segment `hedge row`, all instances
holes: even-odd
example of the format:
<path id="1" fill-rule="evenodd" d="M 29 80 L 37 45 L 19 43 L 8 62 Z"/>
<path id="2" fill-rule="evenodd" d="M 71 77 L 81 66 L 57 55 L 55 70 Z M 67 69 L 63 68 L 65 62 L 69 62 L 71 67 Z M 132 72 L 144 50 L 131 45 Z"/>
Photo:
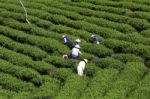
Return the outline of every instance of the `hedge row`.
<path id="1" fill-rule="evenodd" d="M 56 40 L 51 38 L 48 38 L 37 36 L 27 34 L 24 32 L 12 29 L 7 27 L 1 26 L 0 27 L 1 34 L 5 35 L 15 40 L 23 43 L 27 43 L 33 45 L 35 45 L 48 52 L 49 53 L 57 52 L 60 53 L 66 53 L 69 51 L 69 47 L 68 49 L 65 45 L 63 45 Z"/>
<path id="2" fill-rule="evenodd" d="M 0 47 L 0 58 L 4 59 L 14 64 L 27 67 L 32 68 L 38 71 L 38 72 L 46 74 L 48 70 L 52 70 L 55 68 L 53 66 L 42 61 L 31 61 L 33 60 L 29 57 L 22 54 L 17 53 L 15 52 L 2 47 Z"/>
<path id="3" fill-rule="evenodd" d="M 60 33 L 63 33 L 72 34 L 69 36 L 73 35 L 83 38 L 86 40 L 89 40 L 87 37 L 91 35 L 91 33 L 81 30 L 79 30 L 68 27 L 61 25 L 56 25 L 52 23 L 49 21 L 43 20 L 36 17 L 30 16 L 28 16 L 28 17 L 32 24 L 33 23 L 34 23 L 38 26 L 46 28 L 46 29 Z M 23 14 L 16 13 L 12 13 L 11 11 L 11 13 L 7 11 L 4 11 L 0 14 L 4 17 L 11 17 L 18 20 L 18 21 L 25 22 L 25 18 Z M 12 5 L 14 6 L 7 5 L 8 10 L 18 12 L 23 12 L 19 10 L 17 9 L 21 9 L 22 8 L 17 7 L 18 8 L 16 9 L 15 9 L 16 7 L 16 6 Z M 38 35 L 42 35 L 43 34 L 43 30 L 42 33 L 38 33 Z M 34 30 L 37 35 L 36 31 L 37 33 L 37 31 L 35 28 Z M 98 36 L 99 38 L 103 39 L 102 37 Z M 6 7 L 6 5 L 2 5 L 5 7 Z M 31 26 L 27 26 L 30 28 L 31 28 Z M 23 30 L 27 30 L 25 29 L 27 28 L 23 29 Z M 50 34 L 49 32 L 48 34 Z M 33 32 L 33 29 L 32 30 Z M 38 30 L 39 32 L 39 29 Z"/>
<path id="4" fill-rule="evenodd" d="M 58 15 L 49 15 L 48 20 L 49 20 L 55 23 L 56 24 L 61 24 L 65 25 L 69 27 L 72 27 L 78 29 L 85 30 L 89 32 L 95 33 L 105 38 L 110 38 L 117 37 L 121 35 L 122 35 L 122 33 L 112 29 L 102 27 L 92 24 L 82 21 L 73 21 L 69 19 L 68 19 L 65 17 Z"/>
<path id="5" fill-rule="evenodd" d="M 141 81 L 138 85 L 136 89 L 131 93 L 133 94 L 129 94 L 131 95 L 127 98 L 131 99 L 139 97 L 137 98 L 139 99 L 143 98 L 141 99 L 148 99 L 150 96 L 149 91 L 150 87 L 149 83 L 150 79 L 150 72 L 147 73 L 149 74 L 146 74 L 144 78 L 143 77 L 143 81 L 142 79 Z"/>
<path id="6" fill-rule="evenodd" d="M 23 29 L 34 32 L 36 34 L 41 33 L 40 35 L 48 36 L 52 36 L 45 33 L 47 32 L 43 30 L 44 31 L 39 30 L 37 33 L 35 30 L 35 32 L 32 30 L 30 30 L 31 28 L 26 25 L 28 24 L 25 24 L 25 26 L 21 23 L 17 22 L 18 21 L 3 18 L 2 17 L 3 21 L 4 21 L 3 23 L 1 24 L 6 24 L 10 26 L 10 27 L 17 28 L 15 29 L 21 28 L 21 31 Z M 86 51 L 84 52 L 89 52 L 90 51 L 91 54 L 94 54 L 98 56 L 100 55 L 104 57 L 105 56 L 112 54 L 113 51 L 110 50 L 101 45 L 102 46 L 97 46 L 96 45 L 97 49 L 98 52 L 95 51 L 93 52 L 89 50 L 85 49 L 88 47 L 92 48 L 94 47 L 90 47 L 94 45 L 92 44 L 87 44 L 83 43 L 86 42 L 82 40 L 83 47 L 87 47 L 82 50 Z M 96 57 L 92 55 L 91 55 L 87 53 L 83 55 L 85 55 L 85 57 L 87 57 L 88 59 L 92 59 Z M 62 39 L 60 35 L 57 35 L 61 38 L 58 40 Z M 4 20 L 8 20 L 6 21 L 5 22 Z M 37 29 L 38 29 L 37 27 L 36 31 Z M 49 33 L 48 31 L 47 33 Z M 27 26 L 27 29 L 26 27 Z M 102 50 L 99 50 L 100 49 Z"/>
<path id="7" fill-rule="evenodd" d="M 61 57 L 55 56 L 50 56 L 45 59 L 43 60 L 45 61 L 56 66 L 57 67 L 63 68 L 61 67 L 68 68 L 74 68 L 78 62 L 79 61 L 71 60 L 65 60 Z"/>
<path id="8" fill-rule="evenodd" d="M 3 72 L 8 73 L 12 75 L 16 76 L 16 77 L 26 81 L 30 81 L 36 84 L 41 84 L 42 82 L 42 80 L 40 78 L 40 74 L 36 71 L 35 70 L 24 67 L 19 66 L 15 65 L 12 64 L 4 60 L 1 60 L 0 58 L 0 71 Z"/>
<path id="9" fill-rule="evenodd" d="M 109 6 L 95 5 L 91 3 L 85 2 L 76 3 L 67 1 L 66 3 L 66 0 L 56 0 L 62 2 L 66 4 L 72 5 L 73 6 L 77 6 L 90 9 L 93 10 L 100 11 L 104 11 L 118 14 L 122 14 L 126 12 L 127 11 L 129 10 L 127 9 L 121 8 L 117 8 Z"/>
<path id="10" fill-rule="evenodd" d="M 60 23 L 68 26 L 71 27 L 78 29 L 81 29 L 86 30 L 90 32 L 97 33 L 103 36 L 104 37 L 112 37 L 116 36 L 115 37 L 119 35 L 121 35 L 121 33 L 114 30 L 108 29 L 101 27 L 99 27 L 95 25 L 93 25 L 89 23 L 82 21 L 84 22 L 80 21 L 74 21 L 62 16 L 53 14 L 50 14 L 46 12 L 44 13 L 43 11 L 39 10 L 35 10 L 31 9 L 33 10 L 30 9 L 32 15 L 35 15 L 43 19 L 46 19 L 51 21 L 55 23 L 56 24 L 60 24 Z M 114 33 L 109 33 L 112 32 Z M 40 14 L 41 13 L 43 14 Z M 90 28 L 87 28 L 88 27 Z"/>
<path id="11" fill-rule="evenodd" d="M 54 1 L 52 0 L 52 2 L 46 2 L 46 0 L 41 0 L 43 1 L 37 1 L 35 2 L 40 2 L 45 4 L 49 6 L 52 6 L 58 8 L 65 9 L 70 11 L 74 11 L 82 15 L 89 16 L 94 16 L 100 18 L 102 18 L 117 22 L 122 23 L 126 23 L 131 25 L 138 30 L 141 31 L 145 29 L 146 29 L 150 28 L 150 23 L 146 20 L 142 19 L 132 18 L 124 16 L 118 15 L 115 14 L 102 11 L 101 12 L 95 11 L 88 9 L 81 8 L 79 7 L 75 7 L 63 4 L 59 2 Z"/>
<path id="12" fill-rule="evenodd" d="M 74 75 L 70 75 L 67 79 L 65 84 L 60 91 L 60 92 L 56 98 L 54 99 L 75 99 L 79 98 L 81 93 L 84 92 L 85 87 L 86 89 L 87 82 L 87 78 L 85 77 L 81 77 L 77 75 L 73 74 Z"/>
<path id="13" fill-rule="evenodd" d="M 118 60 L 119 60 L 125 63 L 130 62 L 143 62 L 144 64 L 144 60 L 140 57 L 133 54 L 116 54 L 111 57 Z"/>
<path id="14" fill-rule="evenodd" d="M 60 82 L 56 79 L 54 79 L 48 76 L 43 76 L 42 78 L 44 83 L 37 89 L 33 91 L 30 95 L 30 98 L 33 99 L 54 99 L 55 96 L 59 93 L 60 87 Z"/>
<path id="15" fill-rule="evenodd" d="M 53 75 L 53 77 L 58 79 L 59 81 L 60 79 L 61 85 L 65 84 L 66 80 L 69 76 L 73 74 L 73 73 L 72 69 L 68 68 L 57 68 Z"/>
<path id="16" fill-rule="evenodd" d="M 126 23 L 131 25 L 137 29 L 137 30 L 141 31 L 145 29 L 148 29 L 150 26 L 149 22 L 148 21 L 143 19 L 131 18 L 124 16 L 114 14 L 101 11 L 101 12 L 91 10 L 78 7 L 75 7 L 63 4 L 59 2 L 51 0 L 53 1 L 49 2 L 45 1 L 41 0 L 43 1 L 35 1 L 40 3 L 41 3 L 41 2 L 49 6 L 52 6 L 58 8 L 65 9 L 77 12 L 83 15 L 89 16 L 93 16 L 106 19 L 113 21 Z M 35 11 L 31 11 L 31 8 L 28 12 L 30 13 L 30 11 L 33 12 Z"/>
<path id="17" fill-rule="evenodd" d="M 147 30 L 143 31 L 139 34 L 145 35 L 143 36 L 150 38 L 150 29 Z"/>
<path id="18" fill-rule="evenodd" d="M 83 94 L 81 94 L 81 99 L 97 99 L 102 98 L 103 94 L 104 96 L 107 91 L 108 91 L 109 87 L 111 87 L 113 80 L 114 82 L 117 76 L 118 72 L 116 69 L 103 69 L 98 71 L 97 71 L 95 76 L 93 77 L 88 86 Z"/>
<path id="19" fill-rule="evenodd" d="M 143 77 L 144 72 L 146 69 L 145 65 L 143 63 L 137 62 L 138 63 L 134 62 L 130 62 L 128 63 L 127 63 L 122 72 L 118 77 L 118 78 L 112 85 L 112 87 L 105 96 L 104 99 L 107 99 L 111 97 L 112 98 L 119 98 L 124 99 L 129 92 L 130 94 L 130 91 L 134 89 L 137 83 L 141 78 L 142 77 Z"/>
<path id="20" fill-rule="evenodd" d="M 123 35 L 118 38 L 118 39 L 127 41 L 132 42 L 136 44 L 139 44 L 150 45 L 150 39 L 143 36 L 138 33 L 135 32 L 135 33 Z"/>
<path id="21" fill-rule="evenodd" d="M 11 75 L 0 72 L 0 84 L 2 87 L 3 88 L 15 91 L 17 92 L 22 91 L 31 91 L 35 89 L 33 88 L 35 88 L 33 84 L 25 82 L 23 82 L 23 81 L 12 76 Z"/>
<path id="22" fill-rule="evenodd" d="M 28 34 L 36 35 L 38 36 L 42 36 L 48 38 L 52 38 L 57 40 L 61 42 L 62 44 L 63 42 L 62 43 L 63 38 L 62 40 L 62 35 L 63 31 L 60 33 L 62 34 L 60 34 L 56 32 L 48 31 L 49 30 L 51 30 L 49 28 L 53 26 L 54 24 L 49 23 L 51 22 L 45 21 L 35 17 L 30 17 L 29 15 L 29 18 L 33 25 L 33 20 L 35 25 L 36 24 L 37 26 L 34 25 L 34 26 L 26 24 L 27 23 L 22 23 L 18 22 L 19 20 L 23 20 L 24 18 L 22 14 L 16 13 L 11 13 L 11 14 L 8 12 L 3 12 L 2 16 L 4 17 L 0 17 L 0 21 L 1 21 L 0 23 L 6 26 L 8 26 L 14 29 L 20 30 L 26 32 Z M 73 44 L 73 42 L 76 38 L 76 37 L 69 34 L 66 34 L 71 38 L 72 42 Z M 15 17 L 16 20 L 12 19 L 11 18 L 14 17 Z M 82 42 L 86 42 L 82 39 L 81 38 Z M 8 18 L 3 18 L 6 16 Z M 47 28 L 45 29 L 44 29 L 42 28 Z M 12 17 L 10 18 L 8 17 Z M 18 21 L 16 21 L 17 19 Z M 48 29 L 47 31 L 46 29 L 47 29 Z"/>
<path id="23" fill-rule="evenodd" d="M 32 28 L 34 27 L 29 26 L 26 24 L 24 24 L 24 25 L 20 23 L 13 20 L 2 18 L 3 19 L 2 22 L 3 20 L 2 24 L 6 24 L 14 28 L 19 29 L 26 31 L 29 31 L 32 35 L 33 33 L 37 35 L 41 35 L 47 37 L 52 37 L 57 39 L 61 41 L 62 39 L 60 35 L 57 35 L 57 33 L 49 32 L 43 29 L 36 27 Z M 133 34 L 123 35 L 117 38 L 119 39 L 123 39 L 129 41 L 133 41 L 135 43 L 141 43 L 147 45 L 149 45 L 149 39 L 143 37 L 135 33 Z M 14 17 L 18 16 L 17 20 L 18 19 L 20 19 L 20 20 L 24 18 L 18 17 L 21 15 L 17 14 L 6 14 L 7 12 L 4 13 L 2 13 L 2 17 L 3 16 L 9 17 L 8 16 Z M 43 25 L 44 21 L 43 22 L 41 20 L 40 24 L 41 23 L 41 21 Z M 57 31 L 59 30 L 54 29 Z M 36 19 L 35 17 L 34 20 Z M 3 21 L 6 20 L 8 21 Z M 63 30 L 62 32 L 64 32 Z M 132 36 L 133 35 L 135 36 Z M 86 38 L 87 40 L 87 37 Z"/>
<path id="24" fill-rule="evenodd" d="M 20 92 L 18 93 L 13 95 L 12 99 L 51 99 L 52 97 L 52 99 L 56 96 L 59 91 L 60 87 L 60 82 L 58 80 L 51 78 L 48 76 L 43 76 L 42 78 L 44 83 L 42 84 L 43 85 L 38 88 L 38 89 L 31 91 L 33 92 Z"/>
<path id="25" fill-rule="evenodd" d="M 37 9 L 45 10 L 49 12 L 50 13 L 56 14 L 63 15 L 74 20 L 84 20 L 91 23 L 99 25 L 105 27 L 109 27 L 117 30 L 123 32 L 128 32 L 135 31 L 135 29 L 130 26 L 131 25 L 116 23 L 117 22 L 112 22 L 108 20 L 96 18 L 93 17 L 93 18 L 80 15 L 80 14 L 69 11 L 64 10 L 52 7 L 48 7 L 42 4 L 36 3 L 30 3 L 32 2 L 28 3 L 28 2 L 26 3 L 27 7 Z"/>
<path id="26" fill-rule="evenodd" d="M 108 49 L 108 48 L 103 45 L 99 44 L 100 45 L 86 44 L 82 44 L 81 46 L 81 50 L 84 50 L 85 52 L 93 54 L 99 57 L 103 57 L 110 56 L 113 54 L 113 50 Z"/>
<path id="27" fill-rule="evenodd" d="M 64 3 L 69 3 L 71 5 L 82 7 L 91 9 L 92 10 L 104 11 L 108 12 L 113 13 L 124 15 L 125 14 L 126 16 L 126 12 L 127 14 L 130 10 L 122 8 L 117 8 L 109 6 L 96 5 L 88 3 L 83 2 L 81 3 L 74 3 L 66 2 Z M 150 17 L 149 13 L 145 12 L 135 11 L 136 12 L 131 12 L 129 15 L 129 16 L 137 18 L 147 19 L 149 22 L 150 18 Z"/>
<path id="28" fill-rule="evenodd" d="M 114 52 L 119 53 L 130 53 L 140 56 L 144 58 L 149 58 L 150 54 L 150 47 L 149 46 L 141 45 L 142 44 L 134 45 L 133 43 L 119 40 L 111 39 L 107 39 L 103 42 L 104 44 L 105 45 L 109 48 L 114 50 Z"/>
<path id="29" fill-rule="evenodd" d="M 140 43 L 147 44 L 148 41 L 149 43 L 149 40 L 145 38 L 141 37 L 143 36 L 137 35 L 132 36 L 130 35 L 124 35 L 126 36 L 122 35 L 122 36 L 118 38 L 121 39 L 128 40 L 129 36 L 130 37 L 129 41 L 132 41 L 136 43 Z M 106 23 L 104 22 L 100 22 L 97 20 L 95 20 L 95 22 L 100 23 Z M 89 19 L 90 20 L 93 22 L 93 19 L 92 21 L 90 17 Z M 84 20 L 88 20 L 88 19 L 85 18 Z M 138 38 L 142 39 L 139 41 Z M 112 25 L 112 26 L 116 26 L 117 25 Z M 120 28 L 122 27 L 121 25 Z M 123 27 L 126 28 L 128 27 Z M 132 37 L 137 37 L 135 38 Z M 58 20 L 57 21 L 58 23 Z M 110 24 L 110 23 L 109 22 L 109 24 Z M 119 26 L 117 26 L 117 27 L 118 27 Z M 129 27 L 129 29 L 130 29 L 130 28 Z M 132 27 L 132 29 L 133 29 L 133 28 Z M 124 29 L 123 28 L 123 30 L 124 30 Z"/>
<path id="30" fill-rule="evenodd" d="M 84 19 L 85 21 L 95 24 L 105 27 L 108 27 L 116 30 L 124 33 L 127 34 L 130 32 L 135 32 L 136 30 L 134 28 L 127 24 L 114 22 L 101 18 L 89 17 L 91 18 L 88 17 Z"/>
<path id="31" fill-rule="evenodd" d="M 95 64 L 91 61 L 86 65 L 84 73 L 87 77 L 92 78 L 96 75 L 97 71 L 101 68 L 98 68 L 96 64 Z M 76 68 L 77 68 L 77 67 L 76 66 Z"/>
<path id="32" fill-rule="evenodd" d="M 111 58 L 102 58 L 95 61 L 96 66 L 97 66 L 101 68 L 115 68 L 119 70 L 123 69 L 124 67 L 124 63 L 118 60 Z"/>
<path id="33" fill-rule="evenodd" d="M 31 58 L 37 60 L 41 60 L 41 59 L 46 57 L 47 55 L 47 53 L 38 48 L 34 46 L 26 45 L 28 44 L 23 44 L 16 42 L 9 38 L 5 36 L 1 35 L 0 36 L 0 45 L 4 47 L 8 48 L 15 51 L 19 53 L 23 53 L 24 54 L 33 57 Z"/>
<path id="34" fill-rule="evenodd" d="M 136 17 L 134 18 L 138 17 L 139 18 L 148 20 L 150 23 L 150 13 L 149 12 L 145 12 L 135 11 L 136 12 L 132 12 L 130 16 L 132 17 Z"/>
<path id="35" fill-rule="evenodd" d="M 149 0 L 141 0 L 143 1 L 139 0 L 127 0 L 130 1 L 137 3 L 141 3 L 139 4 L 143 3 L 142 4 L 150 5 L 150 4 Z"/>
<path id="36" fill-rule="evenodd" d="M 117 46 L 119 47 L 118 50 L 115 51 L 118 52 L 119 50 L 122 50 L 120 49 L 120 45 Z M 118 43 L 121 44 L 121 46 L 122 46 L 122 44 L 125 45 L 125 44 L 123 44 L 123 43 L 121 44 L 120 41 L 116 43 Z M 123 46 L 122 49 L 125 49 L 125 47 Z M 104 43 L 104 45 L 106 45 L 107 46 L 107 44 Z M 125 46 L 128 47 L 128 44 Z M 108 44 L 110 44 L 110 42 Z M 111 46 L 113 45 L 111 44 Z M 112 42 L 111 43 L 112 43 Z M 114 46 L 113 46 L 114 47 Z M 115 50 L 115 49 L 114 50 Z"/>
<path id="37" fill-rule="evenodd" d="M 148 39 L 146 39 L 138 35 L 136 36 L 136 38 L 134 38 L 134 36 L 130 36 L 130 35 L 122 35 L 122 36 L 118 37 L 120 39 L 128 40 L 129 36 L 131 40 L 128 41 L 134 41 L 135 43 L 143 43 L 143 44 L 149 44 L 147 43 Z M 55 29 L 53 28 L 55 32 L 56 31 L 56 32 L 60 32 L 59 30 L 60 30 L 60 29 L 57 30 L 57 29 Z M 61 28 L 62 32 L 64 32 L 64 29 L 66 29 L 66 28 L 63 28 L 63 27 Z M 61 26 L 57 27 L 53 25 L 53 27 L 59 28 Z M 4 15 L 2 14 L 4 16 L 8 17 L 8 15 L 6 16 L 6 13 Z M 139 41 L 138 38 L 140 37 L 141 40 Z M 12 17 L 16 17 L 17 15 L 14 16 Z M 51 24 L 45 26 L 48 26 L 51 25 Z M 10 16 L 12 16 L 12 14 Z M 20 20 L 20 17 L 19 17 Z M 87 36 L 86 39 L 87 39 Z M 43 22 L 42 23 L 43 24 Z M 65 31 L 66 32 L 66 30 Z M 32 18 L 33 19 L 33 18 Z M 41 22 L 40 22 L 41 23 Z M 45 23 L 44 23 L 45 24 Z M 63 30 L 62 29 L 63 29 Z M 69 31 L 70 31 L 70 30 Z M 68 31 L 67 31 L 68 32 Z M 144 40 L 143 40 L 144 39 Z"/>
<path id="38" fill-rule="evenodd" d="M 35 28 L 29 26 L 26 24 L 24 25 L 16 22 L 14 21 L 13 23 L 13 20 L 8 21 L 9 20 L 8 19 L 4 19 L 3 17 L 3 22 L 4 21 L 4 22 L 1 23 L 6 24 L 14 28 L 18 29 L 22 29 L 22 30 L 31 32 L 32 35 L 33 33 L 37 35 L 40 35 L 48 37 L 52 37 L 57 39 L 61 41 L 62 39 L 60 35 L 57 35 L 57 33 L 50 32 L 40 28 L 36 27 L 33 27 Z M 123 35 L 117 38 L 120 39 L 121 39 L 129 41 L 133 41 L 135 43 L 141 43 L 147 45 L 149 45 L 149 39 L 145 38 L 138 34 L 134 33 L 134 34 Z M 17 13 L 17 15 L 16 14 L 12 14 L 9 16 L 15 16 L 15 17 L 18 15 L 19 19 L 21 19 Z M 6 14 L 2 14 L 2 16 L 4 16 L 8 17 L 8 14 L 4 13 Z M 7 20 L 7 21 L 5 21 L 4 20 Z M 133 35 L 135 36 L 132 36 Z"/>
<path id="39" fill-rule="evenodd" d="M 0 89 L 0 99 L 7 99 L 11 98 L 15 93 L 16 95 L 16 92 L 4 89 Z"/>
<path id="40" fill-rule="evenodd" d="M 102 56 L 103 57 L 109 55 L 113 53 L 114 52 L 108 49 L 104 46 L 100 45 L 102 46 L 96 47 L 96 44 L 94 48 L 92 47 L 90 47 L 94 45 L 92 44 L 88 44 L 83 42 L 82 44 L 84 48 L 85 46 L 86 48 L 82 49 L 86 52 L 88 52 L 91 50 L 89 48 L 87 49 L 87 47 L 93 48 L 94 49 L 95 48 L 97 49 L 93 52 L 89 52 L 91 53 L 94 54 L 98 56 Z M 21 22 L 20 24 L 18 23 L 15 22 L 17 21 L 11 20 L 10 22 L 9 19 L 5 19 L 5 20 L 9 20 L 5 22 L 2 23 L 7 24 L 12 27 L 16 26 L 15 27 L 17 30 L 18 27 L 22 29 L 22 28 L 26 30 L 28 30 L 28 27 L 30 31 L 30 28 L 27 26 L 27 28 L 25 28 L 26 26 L 22 26 Z M 85 56 L 91 59 L 92 59 L 95 57 L 86 53 L 85 55 L 87 55 Z M 38 33 L 43 33 L 43 36 L 44 34 L 47 35 L 46 32 L 42 31 L 44 32 L 40 32 Z M 2 19 L 4 20 L 4 18 Z M 36 33 L 35 31 L 34 33 Z M 33 30 L 32 31 L 33 33 Z M 99 52 L 96 52 L 97 51 Z"/>
<path id="41" fill-rule="evenodd" d="M 133 2 L 119 1 L 121 2 L 107 1 L 100 1 L 90 0 L 91 3 L 98 5 L 108 6 L 119 7 L 130 9 L 134 11 L 142 11 L 149 12 L 150 8 L 148 5 L 141 4 L 137 4 Z"/>

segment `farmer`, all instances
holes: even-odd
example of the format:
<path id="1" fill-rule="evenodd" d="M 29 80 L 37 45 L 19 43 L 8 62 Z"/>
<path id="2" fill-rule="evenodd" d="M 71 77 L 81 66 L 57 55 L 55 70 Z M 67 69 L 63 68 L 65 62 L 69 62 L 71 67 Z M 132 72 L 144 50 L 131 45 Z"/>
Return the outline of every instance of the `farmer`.
<path id="1" fill-rule="evenodd" d="M 92 43 L 97 44 L 99 44 L 99 40 L 95 35 L 91 35 Z"/>
<path id="2" fill-rule="evenodd" d="M 80 39 L 76 39 L 73 45 L 74 48 L 76 46 L 74 45 L 78 45 L 81 41 Z"/>
<path id="3" fill-rule="evenodd" d="M 69 45 L 71 41 L 69 37 L 65 35 L 62 36 L 64 40 L 64 44 L 68 46 L 69 46 Z"/>
<path id="4" fill-rule="evenodd" d="M 86 59 L 84 59 L 80 61 L 77 67 L 77 72 L 79 76 L 83 76 L 84 68 L 85 70 L 85 65 L 87 64 L 88 60 Z"/>
<path id="5" fill-rule="evenodd" d="M 78 45 L 74 45 L 76 46 L 72 49 L 72 53 L 71 58 L 73 59 L 77 59 L 79 54 L 83 54 L 80 52 L 80 46 Z"/>

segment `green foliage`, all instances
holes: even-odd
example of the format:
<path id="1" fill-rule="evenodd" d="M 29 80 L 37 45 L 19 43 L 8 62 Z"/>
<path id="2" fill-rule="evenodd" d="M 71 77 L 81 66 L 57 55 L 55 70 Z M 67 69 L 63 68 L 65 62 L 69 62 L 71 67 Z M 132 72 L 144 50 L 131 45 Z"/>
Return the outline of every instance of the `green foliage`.
<path id="1" fill-rule="evenodd" d="M 68 52 L 68 48 L 64 45 L 60 44 L 58 41 L 51 38 L 52 39 L 45 38 L 43 37 L 30 35 L 25 33 L 21 31 L 15 30 L 7 27 L 1 26 L 0 27 L 1 34 L 5 35 L 16 40 L 24 43 L 28 43 L 32 45 L 35 45 L 48 52 L 49 53 L 53 53 L 51 52 L 58 51 L 60 53 L 64 53 Z"/>
<path id="2" fill-rule="evenodd" d="M 110 68 L 108 69 L 100 69 L 96 71 L 95 75 L 91 81 L 90 82 L 88 87 L 86 88 L 85 93 L 82 94 L 81 99 L 95 99 L 102 98 L 103 95 L 108 91 L 111 86 L 113 81 L 115 81 L 116 78 L 118 74 L 118 71 L 115 69 Z"/>
<path id="3" fill-rule="evenodd" d="M 55 66 L 61 68 L 59 67 L 63 68 L 61 67 L 69 68 L 73 68 L 77 65 L 76 64 L 78 61 L 68 59 L 66 60 L 61 57 L 55 56 L 52 56 L 48 57 L 45 59 L 44 60 L 49 63 L 55 65 Z"/>
<path id="4" fill-rule="evenodd" d="M 144 60 L 140 57 L 133 54 L 116 54 L 112 56 L 114 57 L 112 58 L 117 59 L 125 63 L 130 62 L 144 62 Z"/>
<path id="5" fill-rule="evenodd" d="M 65 68 L 59 68 L 61 69 L 57 69 L 54 74 L 53 77 L 58 79 L 61 80 L 62 85 L 64 82 L 65 84 L 65 81 L 67 78 L 68 77 L 71 75 L 73 74 L 71 73 L 73 73 L 71 69 Z"/>
<path id="6" fill-rule="evenodd" d="M 104 46 L 99 44 L 99 45 L 94 44 L 96 45 L 90 44 L 82 44 L 81 47 L 81 51 L 83 49 L 85 52 L 97 55 L 99 57 L 104 57 L 109 56 L 113 54 L 113 51 L 109 49 Z"/>
<path id="7" fill-rule="evenodd" d="M 35 87 L 34 86 L 32 83 L 29 83 L 22 81 L 21 80 L 14 77 L 8 74 L 2 73 L 1 71 L 0 76 L 0 84 L 2 87 L 3 88 L 9 89 L 17 92 L 22 91 L 30 91 L 34 90 Z"/>
<path id="8" fill-rule="evenodd" d="M 148 29 L 146 30 L 141 32 L 141 34 L 145 36 L 146 37 L 150 38 L 150 29 Z"/>
<path id="9" fill-rule="evenodd" d="M 126 52 L 127 49 L 131 46 L 133 46 L 133 43 L 129 42 L 126 42 L 122 40 L 111 39 L 107 39 L 103 42 L 101 42 L 105 44 L 103 45 L 105 45 L 109 48 L 113 49 L 115 53 L 116 52 L 119 53 Z"/>
<path id="10" fill-rule="evenodd" d="M 60 87 L 60 82 L 58 80 L 51 78 L 48 76 L 43 76 L 42 78 L 44 83 L 41 85 L 43 86 L 41 86 L 36 90 L 33 91 L 33 93 L 31 93 L 31 98 L 34 99 L 49 99 L 54 98 L 54 96 L 58 94 Z"/>
<path id="11" fill-rule="evenodd" d="M 149 37 L 150 19 L 150 15 L 148 11 L 150 10 L 149 3 L 147 0 L 93 0 L 31 0 L 23 1 L 29 17 L 27 17 L 31 24 L 27 24 L 23 8 L 21 6 L 18 0 L 0 0 L 0 14 L 1 12 L 0 21 L 0 75 L 0 98 L 5 99 L 79 99 L 77 98 L 86 99 L 110 99 L 112 98 L 123 99 L 127 98 L 132 99 L 149 99 L 149 83 L 150 75 L 149 77 L 150 55 L 150 41 Z M 78 61 L 70 59 L 64 60 L 62 57 L 63 53 L 68 55 L 71 53 L 72 43 L 78 38 L 82 39 L 80 44 L 82 55 L 79 55 Z M 77 66 L 80 60 L 85 58 L 88 59 L 88 64 L 85 65 L 84 76 L 80 77 L 77 73 Z M 69 47 L 63 44 L 62 34 L 66 33 L 71 39 L 71 43 Z M 100 39 L 100 44 L 91 44 L 91 35 L 94 34 Z"/>
<path id="12" fill-rule="evenodd" d="M 0 40 L 1 38 L 0 43 L 0 45 L 4 47 L 8 48 L 20 53 L 26 54 L 32 57 L 33 59 L 38 60 L 43 58 L 47 56 L 47 53 L 36 47 L 31 46 L 29 45 L 23 44 L 13 41 L 13 40 L 2 35 L 0 35 Z"/>
<path id="13" fill-rule="evenodd" d="M 35 69 L 36 70 L 42 73 L 47 73 L 48 70 L 52 70 L 55 68 L 53 66 L 42 61 L 31 61 L 33 60 L 29 57 L 22 54 L 20 54 L 15 52 L 2 47 L 0 47 L 0 58 L 4 59 L 14 64 L 24 66 Z"/>
<path id="14" fill-rule="evenodd" d="M 112 87 L 109 91 L 104 98 L 104 99 L 108 99 L 109 97 L 116 98 L 125 98 L 128 93 L 129 92 L 134 89 L 134 88 L 138 81 L 142 78 L 144 73 L 146 69 L 145 65 L 144 64 L 139 62 L 140 63 L 136 62 L 138 63 L 134 62 L 131 62 L 127 63 L 125 67 L 124 68 L 124 69 L 120 75 L 118 75 L 118 79 L 113 83 Z"/>
<path id="15" fill-rule="evenodd" d="M 124 68 L 124 63 L 121 62 L 121 61 L 111 58 L 102 58 L 94 62 L 98 65 L 95 65 L 102 68 L 115 68 L 119 70 L 123 68 Z"/>
<path id="16" fill-rule="evenodd" d="M 42 80 L 40 78 L 40 74 L 36 71 L 35 70 L 24 67 L 19 66 L 15 65 L 12 64 L 6 61 L 2 60 L 0 60 L 0 71 L 3 72 L 8 73 L 12 75 L 16 76 L 21 79 L 23 80 L 27 80 L 28 82 L 28 80 L 36 84 L 38 84 L 42 83 Z M 38 82 L 33 82 L 36 80 Z"/>
<path id="17" fill-rule="evenodd" d="M 93 77 L 97 74 L 96 73 L 99 68 L 95 66 L 97 65 L 90 63 L 88 63 L 85 68 L 85 75 L 89 77 Z"/>
<path id="18" fill-rule="evenodd" d="M 131 99 L 135 98 L 139 99 L 141 98 L 146 99 L 150 97 L 149 90 L 149 86 L 150 76 L 150 72 L 148 72 L 144 78 L 143 77 L 143 81 L 142 79 L 138 85 L 136 90 L 133 91 L 135 92 L 132 92 L 130 97 L 128 98 Z M 137 98 L 137 97 L 138 97 L 139 98 Z"/>
<path id="19" fill-rule="evenodd" d="M 77 75 L 70 75 L 67 79 L 65 84 L 56 98 L 57 99 L 76 99 L 80 97 L 80 93 L 82 93 L 86 87 L 87 81 L 88 80 L 84 77 L 81 77 Z"/>

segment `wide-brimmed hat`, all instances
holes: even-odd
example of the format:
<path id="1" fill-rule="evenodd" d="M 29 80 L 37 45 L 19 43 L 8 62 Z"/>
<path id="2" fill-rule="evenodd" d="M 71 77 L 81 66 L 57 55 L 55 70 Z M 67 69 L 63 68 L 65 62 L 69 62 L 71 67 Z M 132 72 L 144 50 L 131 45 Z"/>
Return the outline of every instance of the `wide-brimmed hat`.
<path id="1" fill-rule="evenodd" d="M 82 41 L 79 39 L 74 40 L 79 43 Z"/>
<path id="2" fill-rule="evenodd" d="M 66 35 L 62 35 L 63 39 Z"/>
<path id="3" fill-rule="evenodd" d="M 88 60 L 86 59 L 82 59 L 87 63 L 88 63 Z"/>

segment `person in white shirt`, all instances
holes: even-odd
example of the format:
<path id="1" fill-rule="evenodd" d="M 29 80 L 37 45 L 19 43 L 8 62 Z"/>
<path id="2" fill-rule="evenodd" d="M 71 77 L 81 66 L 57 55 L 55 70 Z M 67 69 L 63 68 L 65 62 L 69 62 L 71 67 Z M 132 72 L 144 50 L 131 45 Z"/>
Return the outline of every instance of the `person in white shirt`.
<path id="1" fill-rule="evenodd" d="M 75 45 L 75 46 L 72 50 L 71 60 L 72 59 L 77 59 L 79 54 L 83 54 L 80 52 L 80 46 L 79 45 Z"/>
<path id="2" fill-rule="evenodd" d="M 79 76 L 83 76 L 85 67 L 86 63 L 87 65 L 88 60 L 86 59 L 82 59 L 84 60 L 80 61 L 77 67 L 77 72 Z"/>

